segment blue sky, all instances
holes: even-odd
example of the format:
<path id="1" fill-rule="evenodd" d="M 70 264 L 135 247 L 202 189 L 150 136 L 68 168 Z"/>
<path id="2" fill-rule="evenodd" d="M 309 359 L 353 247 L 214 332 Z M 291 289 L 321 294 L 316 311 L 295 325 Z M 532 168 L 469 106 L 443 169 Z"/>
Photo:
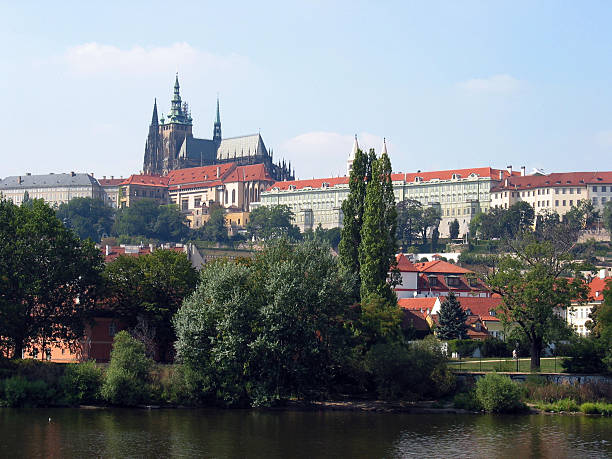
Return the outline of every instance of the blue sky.
<path id="1" fill-rule="evenodd" d="M 385 136 L 395 171 L 430 170 L 478 166 L 542 168 L 547 171 L 612 170 L 612 4 L 608 2 L 435 1 L 419 2 L 309 1 L 264 2 L 0 2 L 0 91 L 1 175 L 77 171 L 119 176 L 140 172 L 153 101 L 157 96 L 160 112 L 168 111 L 175 71 L 179 71 L 182 95 L 192 109 L 195 136 L 211 138 L 216 94 L 220 95 L 224 137 L 260 132 L 275 156 L 290 159 L 299 177 L 342 175 L 355 132 L 362 146 L 379 148 Z"/>

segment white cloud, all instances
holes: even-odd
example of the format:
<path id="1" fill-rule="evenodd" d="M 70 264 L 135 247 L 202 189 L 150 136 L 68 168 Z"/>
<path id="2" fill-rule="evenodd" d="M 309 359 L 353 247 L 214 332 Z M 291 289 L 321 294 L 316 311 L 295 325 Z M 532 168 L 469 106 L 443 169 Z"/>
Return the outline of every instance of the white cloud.
<path id="1" fill-rule="evenodd" d="M 609 148 L 607 147 L 612 147 L 612 129 L 608 130 L 603 130 L 598 132 L 595 136 L 596 143 L 602 147 Z"/>
<path id="2" fill-rule="evenodd" d="M 186 43 L 175 43 L 169 46 L 153 47 L 134 46 L 128 49 L 92 42 L 70 47 L 61 58 L 70 73 L 76 76 L 114 75 L 138 77 L 150 75 L 157 72 L 166 74 L 178 71 L 196 71 L 200 74 L 208 72 L 222 73 L 228 70 L 239 69 L 243 71 L 252 64 L 246 57 L 235 54 L 220 56 L 199 50 Z"/>
<path id="3" fill-rule="evenodd" d="M 298 135 L 282 143 L 280 150 L 283 157 L 290 160 L 295 168 L 299 178 L 304 179 L 315 177 L 326 177 L 342 175 L 346 175 L 346 163 L 354 141 L 354 135 L 333 132 L 317 131 Z M 380 154 L 383 141 L 383 137 L 365 132 L 357 135 L 360 148 L 365 151 L 373 148 Z M 387 141 L 388 154 L 393 155 L 393 145 Z"/>
<path id="4" fill-rule="evenodd" d="M 507 74 L 503 74 L 499 75 L 495 75 L 488 78 L 473 78 L 456 84 L 461 89 L 472 93 L 491 94 L 508 94 L 513 93 L 519 90 L 523 87 L 523 82 Z"/>

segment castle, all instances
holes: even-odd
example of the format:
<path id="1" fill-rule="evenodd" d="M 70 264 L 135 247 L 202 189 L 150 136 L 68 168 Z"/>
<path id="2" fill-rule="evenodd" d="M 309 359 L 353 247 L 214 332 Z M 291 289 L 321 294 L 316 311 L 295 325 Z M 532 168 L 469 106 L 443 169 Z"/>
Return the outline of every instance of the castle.
<path id="1" fill-rule="evenodd" d="M 218 99 L 212 139 L 201 139 L 193 137 L 192 128 L 192 117 L 187 103 L 181 100 L 178 73 L 174 85 L 174 92 L 170 111 L 165 119 L 163 115 L 158 120 L 157 104 L 155 99 L 152 118 L 146 142 L 143 169 L 144 173 L 150 175 L 166 175 L 171 171 L 179 169 L 222 164 L 231 162 L 240 165 L 263 164 L 269 175 L 278 181 L 295 179 L 290 163 L 280 162 L 274 164 L 272 150 L 268 151 L 260 134 L 250 135 L 223 139 L 222 134 Z"/>

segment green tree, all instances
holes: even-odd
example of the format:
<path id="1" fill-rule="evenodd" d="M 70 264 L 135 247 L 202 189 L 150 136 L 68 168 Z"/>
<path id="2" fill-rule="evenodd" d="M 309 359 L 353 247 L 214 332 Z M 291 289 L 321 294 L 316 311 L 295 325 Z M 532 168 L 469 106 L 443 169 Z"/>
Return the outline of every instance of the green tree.
<path id="1" fill-rule="evenodd" d="M 604 225 L 606 228 L 610 233 L 612 236 L 612 200 L 609 200 L 604 206 L 603 215 L 603 219 Z"/>
<path id="2" fill-rule="evenodd" d="M 558 310 L 566 310 L 571 307 L 572 300 L 584 300 L 586 296 L 586 286 L 581 279 L 563 277 L 564 273 L 575 272 L 575 266 L 566 248 L 549 241 L 539 242 L 533 234 L 527 234 L 522 239 L 511 243 L 512 254 L 501 256 L 496 271 L 488 277 L 488 283 L 492 290 L 502 296 L 503 300 L 499 308 L 500 316 L 506 323 L 514 325 L 518 333 L 529 342 L 531 358 L 531 370 L 539 370 L 541 352 L 551 335 L 566 327 L 565 322 L 554 312 Z"/>
<path id="3" fill-rule="evenodd" d="M 177 206 L 171 205 L 160 206 L 155 200 L 149 199 L 144 199 L 133 202 L 130 207 L 124 208 L 117 211 L 115 222 L 112 231 L 115 236 L 134 236 L 174 242 L 179 242 L 185 239 L 189 233 L 189 229 L 186 224 L 186 220 L 179 210 Z"/>
<path id="4" fill-rule="evenodd" d="M 226 260 L 207 264 L 201 272 L 201 280 L 194 294 L 185 301 L 174 321 L 177 337 L 177 356 L 197 377 L 200 392 L 204 398 L 217 399 L 229 405 L 269 405 L 293 395 L 306 396 L 322 389 L 332 378 L 345 348 L 346 329 L 343 318 L 347 311 L 346 306 L 349 296 L 335 259 L 329 252 L 328 247 L 311 240 L 292 245 L 283 239 L 271 243 L 252 260 L 236 262 Z"/>
<path id="5" fill-rule="evenodd" d="M 458 219 L 454 219 L 449 226 L 450 239 L 457 239 L 459 235 L 459 229 L 460 227 Z"/>
<path id="6" fill-rule="evenodd" d="M 448 296 L 444 298 L 441 304 L 439 316 L 439 323 L 436 329 L 436 335 L 440 340 L 463 339 L 467 339 L 467 327 L 466 322 L 468 315 L 461 307 L 460 303 L 453 292 L 450 292 Z"/>
<path id="7" fill-rule="evenodd" d="M 599 212 L 594 207 L 593 203 L 589 199 L 585 199 L 578 202 L 576 206 L 572 206 L 570 210 L 563 216 L 563 221 L 567 223 L 572 228 L 578 231 L 592 227 L 599 217 Z"/>
<path id="8" fill-rule="evenodd" d="M 355 279 L 356 289 L 360 284 L 360 269 L 359 248 L 361 244 L 361 232 L 364 215 L 366 188 L 372 176 L 372 164 L 375 159 L 375 155 L 373 149 L 367 154 L 357 149 L 349 179 L 349 196 L 342 202 L 343 226 L 338 251 L 340 265 L 346 274 L 352 275 Z M 355 291 L 355 298 L 359 297 L 359 293 Z"/>
<path id="9" fill-rule="evenodd" d="M 57 217 L 66 225 L 74 230 L 81 239 L 85 239 L 89 238 L 98 243 L 104 235 L 110 235 L 113 223 L 114 211 L 101 200 L 88 197 L 78 197 L 70 200 L 69 202 L 60 204 L 56 212 Z"/>
<path id="10" fill-rule="evenodd" d="M 144 344 L 134 338 L 127 331 L 120 331 L 114 338 L 110 361 L 101 390 L 102 396 L 109 402 L 116 405 L 133 406 L 147 402 L 150 396 L 150 384 L 151 378 L 150 373 L 153 367 L 153 362 L 145 354 Z"/>
<path id="11" fill-rule="evenodd" d="M 410 199 L 405 199 L 397 204 L 398 221 L 397 222 L 397 237 L 405 249 L 415 244 L 416 240 L 421 233 L 423 210 L 421 203 L 418 201 Z"/>
<path id="12" fill-rule="evenodd" d="M 281 237 L 286 237 L 293 240 L 299 240 L 301 236 L 299 228 L 292 223 L 294 215 L 288 206 L 284 205 L 271 206 L 273 207 L 263 206 L 258 207 L 250 213 L 249 221 L 245 227 L 250 236 L 258 240 L 268 240 Z"/>
<path id="13" fill-rule="evenodd" d="M 421 220 L 420 230 L 422 242 L 423 246 L 427 244 L 427 234 L 430 229 L 438 227 L 441 219 L 440 215 L 437 209 L 432 207 L 428 207 L 423 210 Z"/>
<path id="14" fill-rule="evenodd" d="M 318 241 L 328 243 L 333 250 L 338 250 L 338 246 L 341 239 L 341 228 L 336 227 L 328 229 L 324 229 L 320 223 L 314 231 L 310 230 L 305 231 L 303 235 L 305 240 L 310 239 Z"/>
<path id="15" fill-rule="evenodd" d="M 0 335 L 7 339 L 13 350 L 13 357 L 20 358 L 24 348 L 32 341 L 44 348 L 52 341 L 74 342 L 83 336 L 84 321 L 94 304 L 103 265 L 101 253 L 90 241 L 82 241 L 57 218 L 54 211 L 41 200 L 32 200 L 25 206 L 18 207 L 8 200 L 0 200 Z"/>
<path id="16" fill-rule="evenodd" d="M 434 228 L 431 235 L 431 248 L 432 252 L 434 252 L 438 250 L 439 238 L 440 234 L 438 228 L 439 227 L 434 227 Z"/>
<path id="17" fill-rule="evenodd" d="M 228 231 L 225 219 L 225 211 L 220 205 L 213 205 L 210 209 L 210 217 L 200 229 L 196 233 L 198 238 L 204 240 L 222 243 L 227 243 L 229 240 Z"/>
<path id="18" fill-rule="evenodd" d="M 387 282 L 389 271 L 393 272 L 396 264 L 395 254 L 397 249 L 396 233 L 397 225 L 397 213 L 391 176 L 392 172 L 390 160 L 384 153 L 379 159 L 374 161 L 372 167 L 372 179 L 367 183 L 363 219 L 363 224 L 361 230 L 361 243 L 359 247 L 359 258 L 361 285 L 360 293 L 362 300 L 372 294 L 389 299 L 392 303 L 397 301 L 391 285 L 395 279 L 391 283 Z"/>
<path id="19" fill-rule="evenodd" d="M 106 265 L 104 275 L 106 282 L 106 307 L 124 321 L 147 346 L 148 354 L 157 356 L 160 361 L 172 361 L 173 344 L 175 337 L 172 327 L 172 318 L 184 300 L 195 288 L 197 281 L 197 273 L 184 253 L 168 250 L 158 250 L 150 254 L 135 257 L 131 256 L 121 256 Z"/>

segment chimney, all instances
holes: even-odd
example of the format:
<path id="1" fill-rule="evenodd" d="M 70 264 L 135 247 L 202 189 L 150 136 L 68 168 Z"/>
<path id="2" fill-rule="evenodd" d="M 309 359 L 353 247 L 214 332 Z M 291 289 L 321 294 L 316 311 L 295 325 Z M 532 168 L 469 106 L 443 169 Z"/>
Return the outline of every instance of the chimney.
<path id="1" fill-rule="evenodd" d="M 221 167 L 217 166 L 216 171 L 216 177 L 219 178 L 220 174 L 220 168 Z"/>
<path id="2" fill-rule="evenodd" d="M 21 184 L 23 181 L 21 176 L 18 176 L 18 181 L 17 179 L 18 184 Z"/>
<path id="3" fill-rule="evenodd" d="M 73 178 L 75 176 L 75 172 L 73 171 L 71 171 L 70 174 Z"/>
<path id="4" fill-rule="evenodd" d="M 499 179 L 500 181 L 503 180 L 503 172 L 501 169 L 499 172 Z"/>
<path id="5" fill-rule="evenodd" d="M 504 186 L 507 187 L 508 187 L 508 182 L 509 184 L 508 179 L 507 177 L 505 180 L 505 182 Z"/>
<path id="6" fill-rule="evenodd" d="M 109 245 L 106 245 L 105 248 L 105 252 L 106 256 L 109 256 L 111 251 L 111 249 Z"/>
<path id="7" fill-rule="evenodd" d="M 91 177 L 94 177 L 94 173 L 92 173 L 94 172 L 90 173 Z"/>
<path id="8" fill-rule="evenodd" d="M 26 176 L 31 176 L 31 174 L 32 173 L 28 172 L 27 171 Z"/>
<path id="9" fill-rule="evenodd" d="M 114 177 L 115 176 L 111 175 L 111 179 L 114 179 Z"/>
<path id="10" fill-rule="evenodd" d="M 510 166 L 507 166 L 507 171 L 510 176 L 512 175 L 512 165 L 508 165 Z"/>
<path id="11" fill-rule="evenodd" d="M 104 181 L 106 178 L 105 174 L 103 177 Z"/>
<path id="12" fill-rule="evenodd" d="M 149 246 L 150 252 L 153 253 L 154 251 L 154 244 L 150 243 Z"/>
<path id="13" fill-rule="evenodd" d="M 525 166 L 521 166 L 521 176 L 523 176 L 523 178 L 526 174 L 526 168 Z"/>
<path id="14" fill-rule="evenodd" d="M 599 273 L 599 277 L 602 279 L 606 279 L 607 269 L 603 268 L 605 269 L 600 269 Z"/>

